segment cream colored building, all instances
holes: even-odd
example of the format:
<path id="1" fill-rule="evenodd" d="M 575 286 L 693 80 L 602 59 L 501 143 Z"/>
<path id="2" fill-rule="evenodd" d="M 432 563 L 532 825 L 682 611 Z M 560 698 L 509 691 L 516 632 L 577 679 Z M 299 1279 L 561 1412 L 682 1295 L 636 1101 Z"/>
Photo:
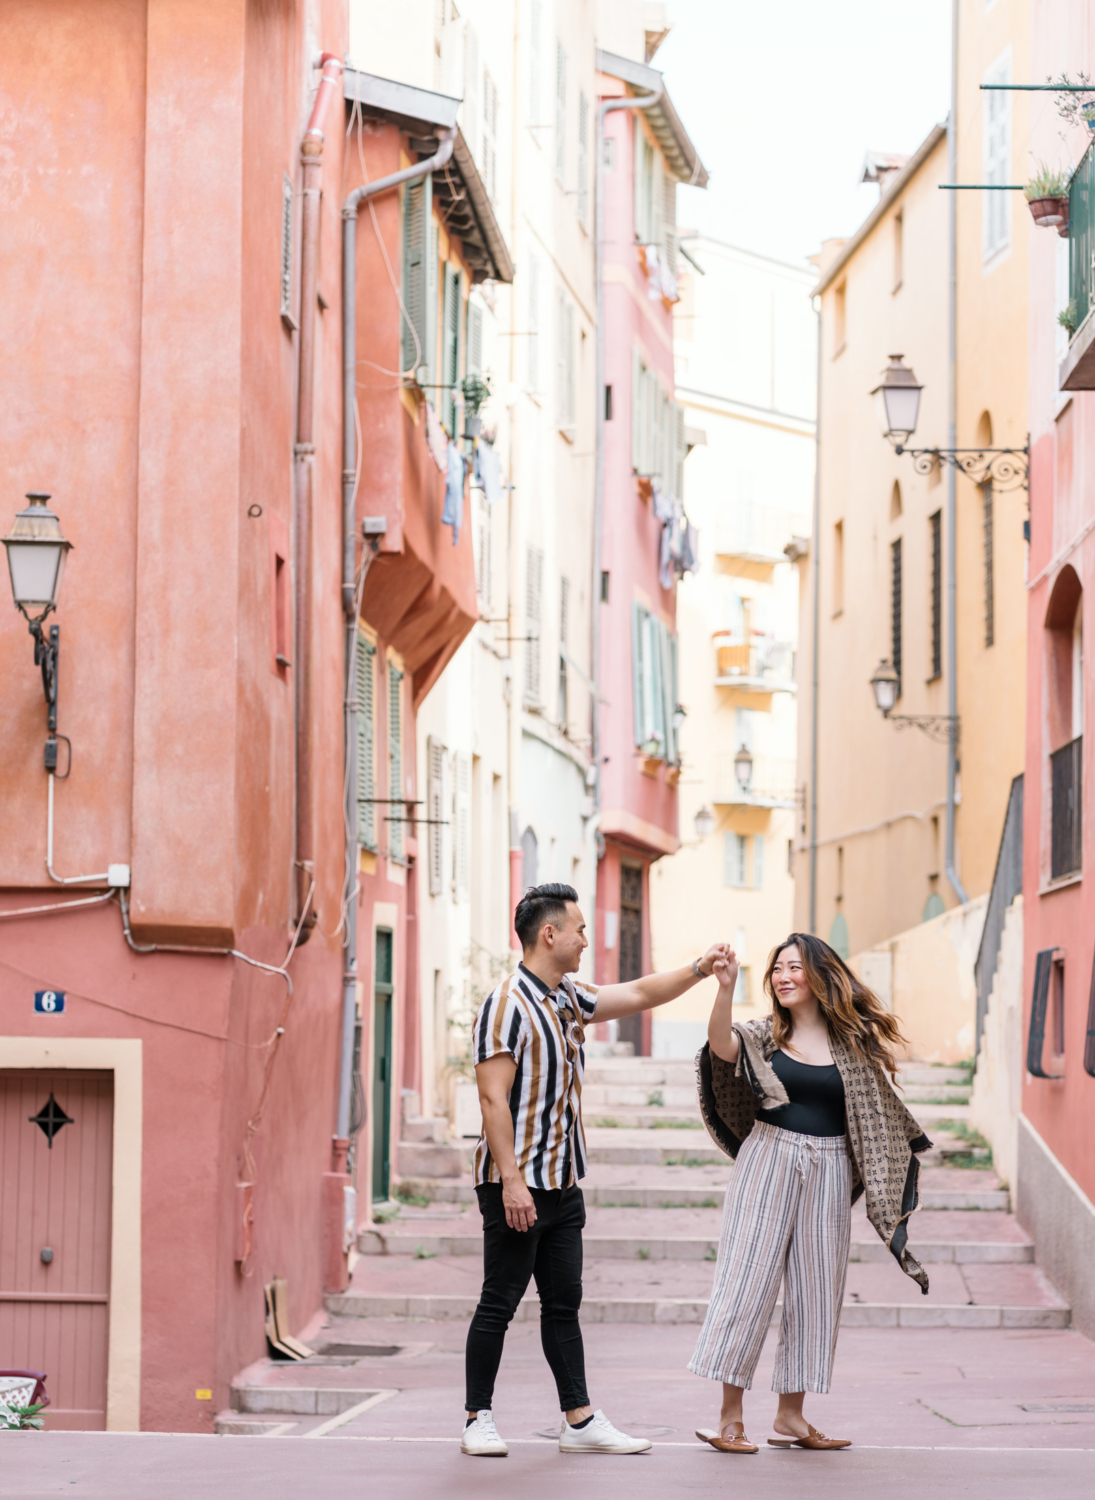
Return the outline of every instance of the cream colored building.
<path id="1" fill-rule="evenodd" d="M 682 234 L 681 300 L 676 309 L 674 335 L 677 393 L 686 425 L 685 504 L 699 532 L 701 567 L 677 588 L 682 702 L 687 712 L 680 734 L 683 762 L 679 789 L 683 848 L 653 867 L 651 878 L 653 956 L 656 969 L 685 964 L 718 938 L 733 941 L 743 961 L 739 995 L 748 1010 L 764 1003 L 760 985 L 769 950 L 792 929 L 791 851 L 800 819 L 795 765 L 799 570 L 808 550 L 814 476 L 816 321 L 809 295 L 815 278 L 809 267 L 788 265 L 703 237 Z M 704 1039 L 712 995 L 706 986 L 654 1013 L 652 1040 L 655 1056 L 691 1056 Z M 748 756 L 740 780 L 734 762 L 744 746 Z"/>

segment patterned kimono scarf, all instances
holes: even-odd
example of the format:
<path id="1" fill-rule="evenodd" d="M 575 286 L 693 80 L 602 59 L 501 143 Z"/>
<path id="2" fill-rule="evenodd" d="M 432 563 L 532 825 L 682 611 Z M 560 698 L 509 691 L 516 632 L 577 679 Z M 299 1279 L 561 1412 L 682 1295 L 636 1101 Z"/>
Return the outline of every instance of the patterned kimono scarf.
<path id="1" fill-rule="evenodd" d="M 865 1193 L 867 1218 L 906 1274 L 917 1281 L 925 1295 L 928 1290 L 928 1275 L 907 1248 L 907 1220 L 918 1205 L 919 1164 L 914 1153 L 928 1150 L 932 1144 L 896 1092 L 886 1072 L 857 1056 L 846 1044 L 831 1038 L 831 1052 L 844 1084 L 847 1138 L 852 1164 L 852 1203 Z M 706 1042 L 697 1057 L 697 1078 L 701 1113 L 710 1134 L 718 1146 L 733 1159 L 753 1127 L 758 1109 L 775 1109 L 790 1101 L 770 1062 L 776 1049 L 770 1018 L 733 1023 L 741 1043 L 736 1065 L 715 1056 Z"/>

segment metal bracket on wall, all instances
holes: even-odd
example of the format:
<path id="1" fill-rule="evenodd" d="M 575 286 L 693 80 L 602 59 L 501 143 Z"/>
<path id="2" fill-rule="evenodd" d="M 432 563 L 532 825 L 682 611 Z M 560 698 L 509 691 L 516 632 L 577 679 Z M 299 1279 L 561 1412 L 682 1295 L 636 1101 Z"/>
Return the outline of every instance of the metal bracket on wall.
<path id="1" fill-rule="evenodd" d="M 994 491 L 1002 493 L 1021 489 L 1027 491 L 1029 484 L 1029 443 L 1021 449 L 1003 448 L 962 449 L 909 449 L 898 444 L 894 450 L 898 455 L 907 454 L 912 458 L 915 471 L 919 474 L 926 476 L 945 463 L 963 473 L 979 486 L 992 485 Z"/>

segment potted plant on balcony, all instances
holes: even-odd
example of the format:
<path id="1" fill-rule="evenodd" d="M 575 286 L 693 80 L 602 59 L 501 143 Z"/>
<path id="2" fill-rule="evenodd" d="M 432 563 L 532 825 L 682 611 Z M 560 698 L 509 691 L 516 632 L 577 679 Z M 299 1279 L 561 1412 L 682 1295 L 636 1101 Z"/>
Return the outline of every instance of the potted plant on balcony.
<path id="1" fill-rule="evenodd" d="M 464 398 L 465 430 L 464 434 L 466 438 L 478 437 L 482 429 L 481 419 L 479 413 L 491 395 L 491 382 L 490 375 L 471 374 L 461 381 L 461 390 Z"/>
<path id="2" fill-rule="evenodd" d="M 1035 223 L 1043 227 L 1057 227 L 1067 225 L 1069 212 L 1068 189 L 1069 173 L 1049 169 L 1045 164 L 1039 162 L 1037 172 L 1023 189 Z"/>
<path id="3" fill-rule="evenodd" d="M 1057 314 L 1057 323 L 1068 332 L 1070 338 L 1075 334 L 1077 326 L 1077 306 L 1076 301 L 1073 297 L 1069 302 L 1066 307 Z"/>

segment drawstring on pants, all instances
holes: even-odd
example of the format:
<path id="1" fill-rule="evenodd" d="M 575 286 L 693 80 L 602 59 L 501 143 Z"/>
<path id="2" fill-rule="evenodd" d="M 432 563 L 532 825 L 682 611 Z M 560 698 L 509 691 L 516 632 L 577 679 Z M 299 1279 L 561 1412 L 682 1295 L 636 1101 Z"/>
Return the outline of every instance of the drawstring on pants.
<path id="1" fill-rule="evenodd" d="M 812 1138 L 800 1136 L 796 1142 L 795 1167 L 804 1184 L 808 1181 L 808 1166 L 818 1167 L 822 1156 Z"/>

